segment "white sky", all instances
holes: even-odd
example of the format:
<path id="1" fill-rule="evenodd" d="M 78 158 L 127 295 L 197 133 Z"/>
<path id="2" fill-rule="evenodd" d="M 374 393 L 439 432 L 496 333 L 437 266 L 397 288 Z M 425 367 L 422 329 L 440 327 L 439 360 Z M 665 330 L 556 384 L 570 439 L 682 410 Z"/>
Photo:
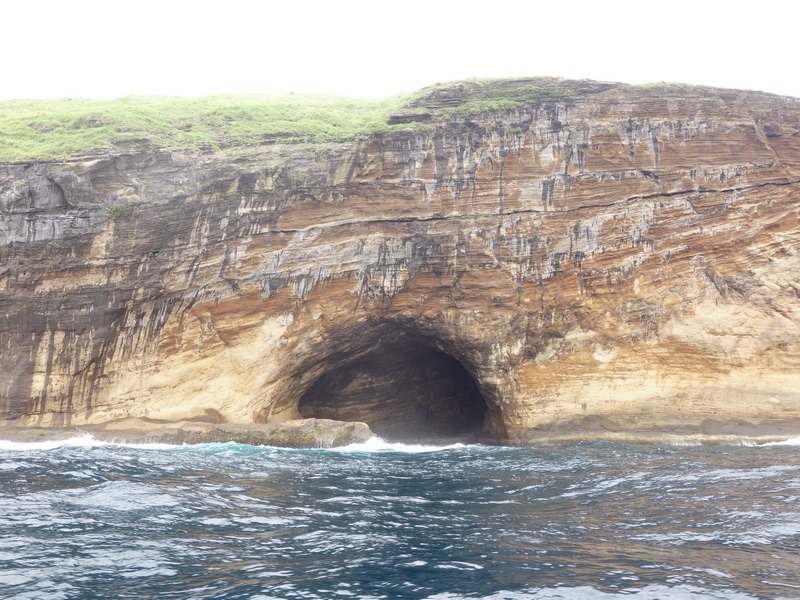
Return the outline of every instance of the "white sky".
<path id="1" fill-rule="evenodd" d="M 191 96 L 218 93 L 258 93 L 277 94 L 309 92 L 365 97 L 380 97 L 460 78 L 544 75 L 638 83 L 668 81 L 762 90 L 800 98 L 800 72 L 796 65 L 800 52 L 800 3 L 771 1 L 664 0 L 660 2 L 613 0 L 504 0 L 327 0 L 208 0 L 182 1 L 4 0 L 0 13 L 0 98 L 109 97 L 150 94 Z"/>

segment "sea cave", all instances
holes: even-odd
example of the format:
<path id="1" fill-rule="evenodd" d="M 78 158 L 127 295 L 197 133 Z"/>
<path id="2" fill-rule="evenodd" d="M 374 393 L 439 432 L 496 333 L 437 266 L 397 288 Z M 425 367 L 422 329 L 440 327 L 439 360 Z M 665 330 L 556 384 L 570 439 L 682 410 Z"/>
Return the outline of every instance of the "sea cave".
<path id="1" fill-rule="evenodd" d="M 478 438 L 483 430 L 488 406 L 474 379 L 461 363 L 450 355 L 417 341 L 401 340 L 378 345 L 357 358 L 324 372 L 299 400 L 298 411 L 303 418 L 318 418 L 365 422 L 378 435 L 389 441 L 409 441 L 449 439 L 470 441 Z"/>

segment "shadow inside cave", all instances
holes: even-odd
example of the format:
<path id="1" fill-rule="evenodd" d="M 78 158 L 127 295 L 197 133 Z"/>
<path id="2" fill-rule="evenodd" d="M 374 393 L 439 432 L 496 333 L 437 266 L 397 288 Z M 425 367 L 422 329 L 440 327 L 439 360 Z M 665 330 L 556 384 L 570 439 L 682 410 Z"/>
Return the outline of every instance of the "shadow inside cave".
<path id="1" fill-rule="evenodd" d="M 302 418 L 318 418 L 366 422 L 374 433 L 389 441 L 477 441 L 482 433 L 487 410 L 487 404 L 472 376 L 454 357 L 418 342 L 404 340 L 379 345 L 356 359 L 326 371 L 300 398 L 298 409 Z"/>

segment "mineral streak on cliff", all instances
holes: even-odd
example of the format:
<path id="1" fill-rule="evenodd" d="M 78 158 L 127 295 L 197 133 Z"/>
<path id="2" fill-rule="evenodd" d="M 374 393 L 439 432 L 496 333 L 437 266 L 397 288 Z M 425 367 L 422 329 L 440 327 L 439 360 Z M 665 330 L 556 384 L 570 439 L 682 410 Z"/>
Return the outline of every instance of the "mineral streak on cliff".
<path id="1" fill-rule="evenodd" d="M 180 154 L 144 148 L 59 161 L 0 165 L 0 415 L 7 423 L 52 425 L 96 423 L 124 417 L 264 422 L 311 416 L 369 420 L 400 436 L 419 426 L 426 433 L 456 434 L 476 426 L 495 439 L 525 440 L 538 431 L 750 431 L 752 427 L 791 428 L 800 418 L 800 101 L 761 93 L 667 85 L 639 87 L 594 84 L 578 94 L 534 99 L 529 104 L 459 116 L 439 109 L 458 105 L 469 85 L 435 89 L 393 120 L 426 125 L 407 132 L 380 134 L 349 144 L 273 144 L 243 153 Z"/>

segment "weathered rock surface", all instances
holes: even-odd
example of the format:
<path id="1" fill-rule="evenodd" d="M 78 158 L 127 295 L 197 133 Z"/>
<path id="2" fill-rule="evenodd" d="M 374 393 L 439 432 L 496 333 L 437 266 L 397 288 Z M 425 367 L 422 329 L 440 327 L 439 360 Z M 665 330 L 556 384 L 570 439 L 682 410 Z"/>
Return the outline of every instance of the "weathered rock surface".
<path id="1" fill-rule="evenodd" d="M 292 448 L 332 448 L 364 443 L 375 436 L 364 422 L 346 422 L 323 419 L 301 419 L 265 424 L 214 424 L 206 422 L 188 421 L 170 422 L 144 418 L 125 418 L 100 424 L 91 424 L 78 428 L 61 427 L 63 428 L 19 426 L 5 426 L 2 431 L 4 439 L 26 442 L 65 440 L 76 436 L 89 434 L 96 440 L 117 443 L 151 444 L 155 443 L 178 444 L 216 443 L 235 442 L 253 445 L 263 445 Z"/>
<path id="2" fill-rule="evenodd" d="M 16 425 L 79 425 L 132 417 L 240 424 L 343 414 L 404 436 L 412 428 L 443 435 L 478 427 L 488 439 L 525 440 L 544 431 L 610 431 L 799 430 L 800 395 L 800 101 L 761 93 L 663 86 L 611 87 L 572 100 L 536 102 L 525 108 L 484 113 L 465 121 L 430 120 L 428 132 L 382 135 L 349 145 L 274 145 L 246 155 L 179 156 L 163 152 L 105 155 L 60 162 L 0 165 L 0 417 Z M 412 377 L 407 394 L 390 391 Z M 442 354 L 464 369 L 444 368 Z M 475 407 L 473 389 L 486 405 Z"/>

